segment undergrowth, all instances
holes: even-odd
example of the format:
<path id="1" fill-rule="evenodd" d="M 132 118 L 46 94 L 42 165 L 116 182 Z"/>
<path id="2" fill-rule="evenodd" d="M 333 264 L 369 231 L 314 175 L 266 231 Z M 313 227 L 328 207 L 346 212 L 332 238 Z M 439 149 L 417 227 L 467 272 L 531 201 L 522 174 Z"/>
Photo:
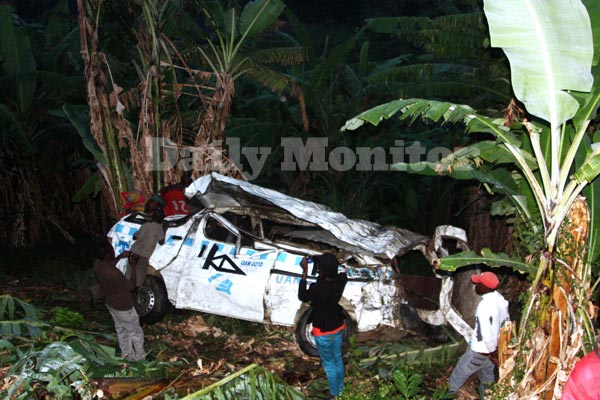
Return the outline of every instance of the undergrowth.
<path id="1" fill-rule="evenodd" d="M 58 290 L 40 298 L 42 305 L 35 306 L 24 300 L 5 293 L 0 297 L 0 374 L 4 377 L 0 384 L 0 398 L 13 399 L 92 399 L 96 394 L 95 380 L 101 378 L 176 379 L 188 369 L 195 359 L 185 360 L 175 357 L 157 358 L 141 363 L 124 363 L 115 353 L 116 339 L 104 308 L 72 310 L 71 294 L 60 290 L 61 286 L 80 293 L 89 285 L 92 260 L 88 245 L 61 248 L 14 251 L 0 259 L 1 279 L 18 281 L 14 285 L 41 284 L 56 284 Z M 430 372 L 441 366 L 455 363 L 455 355 L 442 349 L 430 355 L 415 349 L 419 343 L 404 340 L 387 345 L 359 346 L 353 341 L 347 360 L 346 386 L 340 400 L 401 399 L 443 399 L 447 397 L 445 388 L 432 388 Z M 302 389 L 286 384 L 282 378 L 255 364 L 245 368 L 229 367 L 230 374 L 209 387 L 195 393 L 184 395 L 169 386 L 152 398 L 165 400 L 192 399 L 277 399 L 328 398 L 327 382 L 322 369 L 315 358 L 315 369 L 304 374 L 311 381 Z M 203 346 L 222 345 L 225 339 L 234 335 L 241 341 L 257 340 L 269 336 L 271 340 L 278 340 L 266 325 L 211 315 L 202 314 L 208 325 L 219 328 L 224 334 L 220 337 L 208 336 L 202 339 Z M 148 333 L 154 332 L 153 355 L 168 353 L 168 342 L 163 343 L 156 329 L 148 327 Z M 163 329 L 177 325 L 190 316 L 189 312 L 170 314 Z M 294 359 L 284 361 L 294 368 Z M 408 358 L 407 351 L 413 354 Z"/>

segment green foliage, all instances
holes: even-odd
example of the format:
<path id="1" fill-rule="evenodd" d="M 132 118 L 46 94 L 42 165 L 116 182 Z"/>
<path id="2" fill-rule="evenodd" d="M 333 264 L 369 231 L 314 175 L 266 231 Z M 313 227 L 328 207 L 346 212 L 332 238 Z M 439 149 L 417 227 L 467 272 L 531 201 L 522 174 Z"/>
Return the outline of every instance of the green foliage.
<path id="1" fill-rule="evenodd" d="M 28 303 L 4 293 L 0 298 L 0 334 L 8 336 L 20 336 L 25 334 L 31 337 L 39 337 L 42 333 L 41 328 L 35 324 L 41 320 L 41 314 L 39 310 Z"/>
<path id="2" fill-rule="evenodd" d="M 11 12 L 11 7 L 3 4 L 0 8 L 0 57 L 3 61 L 1 64 L 5 75 L 13 80 L 13 89 L 16 96 L 16 107 L 19 112 L 28 112 L 32 104 L 36 85 L 35 74 L 36 66 L 29 37 L 20 29 L 15 29 Z"/>
<path id="3" fill-rule="evenodd" d="M 548 295 L 534 296 L 539 290 L 538 284 L 563 269 L 563 264 L 552 259 L 559 245 L 559 233 L 562 225 L 573 205 L 587 186 L 595 184 L 600 173 L 600 148 L 597 143 L 589 146 L 589 127 L 597 118 L 597 109 L 600 104 L 600 71 L 598 67 L 598 22 L 600 9 L 591 2 L 551 0 L 541 2 L 484 0 L 484 9 L 489 27 L 492 46 L 501 48 L 510 62 L 512 87 L 516 98 L 523 103 L 529 115 L 518 115 L 521 111 L 510 110 L 504 118 L 480 115 L 472 107 L 439 101 L 417 99 L 397 100 L 371 109 L 348 121 L 343 129 L 355 129 L 366 122 L 375 125 L 397 114 L 403 120 L 411 121 L 424 120 L 440 123 L 463 123 L 468 133 L 479 133 L 478 142 L 493 138 L 497 147 L 506 150 L 509 156 L 507 160 L 493 159 L 473 152 L 474 147 L 459 150 L 447 156 L 440 162 L 396 165 L 401 170 L 417 171 L 425 169 L 463 179 L 476 179 L 495 188 L 510 199 L 522 218 L 535 230 L 543 231 L 543 245 L 536 270 L 521 270 L 533 276 L 528 304 L 520 326 L 519 339 L 539 328 L 530 324 L 547 318 L 547 312 L 553 301 Z M 471 252 L 445 258 L 440 267 L 452 270 L 461 266 L 483 262 L 493 265 L 508 265 L 514 268 L 523 268 L 502 255 L 488 254 L 481 258 Z M 575 288 L 565 293 L 570 309 L 586 310 L 590 300 Z M 588 335 L 592 332 L 590 316 L 580 311 L 577 327 L 585 327 Z M 582 287 L 587 290 L 591 277 L 590 262 L 586 263 L 582 276 Z M 548 382 L 553 382 L 553 376 L 536 377 L 536 390 L 543 391 Z M 510 173 L 504 173 L 504 180 L 494 179 L 502 164 L 508 164 Z M 590 204 L 594 216 L 600 206 L 593 195 Z M 540 358 L 526 361 L 531 368 L 538 367 Z M 564 327 L 550 335 L 563 335 L 569 330 Z M 578 350 L 581 343 L 575 340 L 567 344 Z M 591 234 L 598 234 L 597 226 L 591 226 Z M 529 312 L 533 309 L 534 315 L 530 317 Z M 523 382 L 512 380 L 522 386 Z M 593 244 L 598 238 L 592 237 Z"/>
<path id="4" fill-rule="evenodd" d="M 43 382 L 47 390 L 59 398 L 70 399 L 75 398 L 75 394 L 69 385 L 74 384 L 78 395 L 90 394 L 89 382 L 84 367 L 85 359 L 64 343 L 55 342 L 38 351 L 32 349 L 20 354 L 21 358 L 10 369 L 7 374 L 7 378 L 12 384 L 0 391 L 0 394 L 4 394 L 8 398 L 17 398 L 24 399 L 34 395 L 37 386 Z"/>
<path id="5" fill-rule="evenodd" d="M 93 393 L 90 379 L 98 377 L 166 377 L 177 364 L 158 360 L 130 363 L 124 366 L 120 360 L 116 358 L 114 348 L 99 344 L 96 337 L 73 328 L 82 328 L 84 320 L 80 314 L 63 307 L 55 307 L 51 309 L 50 325 L 42 320 L 42 312 L 35 307 L 23 301 L 8 295 L 1 295 L 0 300 L 0 329 L 3 337 L 0 342 L 1 365 L 8 366 L 5 383 L 0 391 L 2 398 L 31 399 L 41 390 L 49 393 L 56 398 L 65 399 L 90 398 Z M 15 346 L 14 341 L 27 344 L 26 350 L 22 344 Z"/>
<path id="6" fill-rule="evenodd" d="M 298 389 L 290 387 L 268 371 L 254 364 L 251 365 L 203 389 L 182 398 L 182 400 L 193 400 L 197 399 L 212 400 L 231 400 L 243 398 L 249 399 L 266 400 L 274 399 L 297 400 L 306 398 Z"/>
<path id="7" fill-rule="evenodd" d="M 346 386 L 340 398 L 343 400 L 365 400 L 370 399 L 385 400 L 389 399 L 394 400 L 419 400 L 432 399 L 439 400 L 452 398 L 445 387 L 437 388 L 432 393 L 427 391 L 424 387 L 424 375 L 412 367 L 404 366 L 400 366 L 392 370 L 380 369 L 377 374 L 378 384 L 372 385 L 362 383 L 356 384 L 351 383 Z"/>
<path id="8" fill-rule="evenodd" d="M 429 385 L 425 386 L 425 377 L 432 379 L 441 368 L 455 363 L 462 348 L 458 342 L 435 347 L 428 347 L 418 340 L 414 340 L 409 337 L 399 341 L 366 345 L 362 344 L 352 343 L 350 349 L 347 369 L 349 373 L 346 378 L 344 390 L 340 398 L 346 400 L 397 399 L 442 399 L 449 398 L 445 386 L 431 390 Z"/>
<path id="9" fill-rule="evenodd" d="M 65 327 L 69 327 L 78 328 L 82 327 L 85 321 L 84 317 L 80 313 L 76 312 L 64 307 L 54 307 L 50 309 L 52 315 L 50 319 L 50 323 L 53 324 Z"/>
<path id="10" fill-rule="evenodd" d="M 519 273 L 527 275 L 535 273 L 535 268 L 528 264 L 516 259 L 514 259 L 503 253 L 494 253 L 488 248 L 481 249 L 481 256 L 472 251 L 458 253 L 447 256 L 440 260 L 439 268 L 448 271 L 454 271 L 459 268 L 465 266 L 482 263 L 492 267 L 501 267 L 505 266 L 510 268 Z"/>
<path id="11" fill-rule="evenodd" d="M 370 40 L 374 41 L 383 35 L 393 34 L 399 42 L 398 47 L 407 47 L 411 53 L 406 53 L 396 58 L 397 62 L 388 64 L 386 68 L 381 68 L 385 63 L 379 63 L 366 79 L 370 86 L 369 92 L 383 90 L 398 98 L 417 97 L 447 99 L 455 102 L 469 100 L 471 104 L 499 109 L 510 101 L 509 71 L 496 53 L 489 51 L 489 38 L 483 13 L 479 10 L 473 12 L 459 13 L 432 18 L 403 16 L 399 17 L 368 18 L 365 25 L 373 34 Z"/>

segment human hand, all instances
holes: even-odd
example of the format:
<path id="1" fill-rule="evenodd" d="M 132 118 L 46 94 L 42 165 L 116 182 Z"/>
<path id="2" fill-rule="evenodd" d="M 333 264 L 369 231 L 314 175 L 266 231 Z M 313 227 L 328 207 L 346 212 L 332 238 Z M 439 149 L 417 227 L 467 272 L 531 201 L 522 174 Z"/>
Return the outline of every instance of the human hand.
<path id="1" fill-rule="evenodd" d="M 492 362 L 493 362 L 496 367 L 500 366 L 499 365 L 498 351 L 497 350 L 491 353 L 490 353 L 489 357 Z"/>
<path id="2" fill-rule="evenodd" d="M 306 277 L 308 272 L 308 259 L 305 255 L 300 262 L 300 266 L 302 267 L 303 272 L 303 276 Z"/>

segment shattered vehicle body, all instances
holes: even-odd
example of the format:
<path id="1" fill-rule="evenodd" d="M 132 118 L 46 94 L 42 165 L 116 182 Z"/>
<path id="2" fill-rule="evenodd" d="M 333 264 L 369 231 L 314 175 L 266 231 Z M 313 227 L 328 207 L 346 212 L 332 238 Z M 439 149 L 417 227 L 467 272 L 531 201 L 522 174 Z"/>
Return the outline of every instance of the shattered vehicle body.
<path id="1" fill-rule="evenodd" d="M 448 253 L 443 244 L 450 239 L 461 248 L 466 248 L 466 236 L 463 230 L 449 226 L 438 227 L 434 236 L 430 238 L 400 228 L 386 227 L 370 222 L 350 219 L 322 205 L 302 200 L 246 182 L 213 173 L 199 178 L 185 189 L 186 197 L 199 201 L 204 208 L 192 215 L 168 217 L 165 221 L 166 228 L 165 243 L 157 246 L 150 260 L 150 270 L 143 287 L 136 292 L 136 307 L 142 319 L 151 322 L 161 320 L 169 306 L 193 310 L 267 324 L 295 326 L 297 340 L 302 350 L 311 355 L 317 355 L 311 333 L 310 307 L 298 299 L 297 290 L 302 271 L 300 264 L 302 257 L 330 252 L 336 255 L 349 278 L 341 302 L 347 318 L 346 340 L 354 333 L 372 331 L 382 327 L 407 329 L 401 310 L 408 304 L 406 291 L 397 271 L 392 266 L 392 260 L 416 249 L 432 267 L 440 257 Z M 440 282 L 439 304 L 432 309 L 412 308 L 424 323 L 438 326 L 450 324 L 461 334 L 471 330 L 451 302 L 455 277 L 445 276 L 436 277 Z M 133 235 L 149 217 L 135 213 L 125 217 L 115 224 L 107 235 L 118 254 L 129 249 L 133 242 Z M 309 284 L 315 281 L 318 273 L 313 267 L 308 276 Z M 128 262 L 122 259 L 118 266 L 125 272 Z"/>

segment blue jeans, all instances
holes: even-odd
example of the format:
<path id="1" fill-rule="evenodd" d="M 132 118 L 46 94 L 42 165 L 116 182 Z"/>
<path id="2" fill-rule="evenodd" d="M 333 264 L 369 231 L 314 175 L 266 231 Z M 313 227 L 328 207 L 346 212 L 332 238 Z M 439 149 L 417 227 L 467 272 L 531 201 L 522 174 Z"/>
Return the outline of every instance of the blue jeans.
<path id="1" fill-rule="evenodd" d="M 344 377 L 345 373 L 342 355 L 342 346 L 344 329 L 332 334 L 320 336 L 314 336 L 315 341 L 329 385 L 330 392 L 332 396 L 337 396 L 342 392 L 344 385 Z"/>

